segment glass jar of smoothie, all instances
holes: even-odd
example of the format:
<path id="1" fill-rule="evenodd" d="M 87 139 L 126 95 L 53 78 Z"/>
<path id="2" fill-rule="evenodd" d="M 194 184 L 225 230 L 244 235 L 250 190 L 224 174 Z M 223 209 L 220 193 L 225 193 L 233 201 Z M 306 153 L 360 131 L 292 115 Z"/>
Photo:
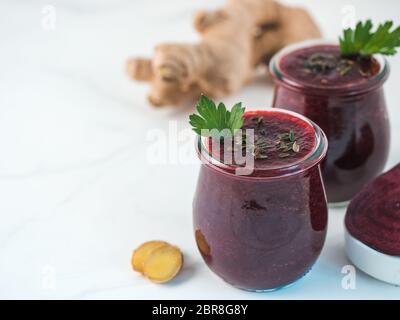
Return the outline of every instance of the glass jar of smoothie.
<path id="1" fill-rule="evenodd" d="M 302 114 L 318 124 L 327 135 L 329 142 L 329 149 L 326 158 L 321 166 L 328 201 L 335 203 L 344 203 L 348 201 L 368 182 L 380 173 L 383 169 L 388 156 L 390 135 L 388 116 L 384 95 L 383 84 L 389 75 L 389 66 L 383 56 L 377 55 L 369 59 L 352 57 L 342 57 L 338 45 L 327 43 L 321 40 L 304 42 L 287 47 L 273 57 L 270 64 L 270 70 L 276 84 L 273 106 L 288 109 Z"/>
<path id="2" fill-rule="evenodd" d="M 238 288 L 253 291 L 267 291 L 284 287 L 298 280 L 310 270 L 320 254 L 325 240 L 327 228 L 327 202 L 320 171 L 320 162 L 324 159 L 327 149 L 327 140 L 321 129 L 303 116 L 286 110 L 270 109 L 270 110 L 245 112 L 243 129 L 253 129 L 255 141 L 263 140 L 268 149 L 265 155 L 259 158 L 255 156 L 252 172 L 246 175 L 237 175 L 237 165 L 228 165 L 217 159 L 210 150 L 207 138 L 199 137 L 196 146 L 198 154 L 202 162 L 193 207 L 195 239 L 202 257 L 211 270 L 228 283 Z M 280 149 L 280 139 L 292 141 L 292 150 Z"/>

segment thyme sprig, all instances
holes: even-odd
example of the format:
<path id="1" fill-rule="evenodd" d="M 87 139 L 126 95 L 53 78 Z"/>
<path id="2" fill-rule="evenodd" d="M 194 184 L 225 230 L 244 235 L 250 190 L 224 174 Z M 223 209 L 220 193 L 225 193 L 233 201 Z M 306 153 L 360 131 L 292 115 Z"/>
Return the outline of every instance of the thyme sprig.
<path id="1" fill-rule="evenodd" d="M 259 117 L 252 117 L 250 120 L 258 125 L 261 125 L 263 123 L 264 119 L 262 116 L 257 116 Z"/>
<path id="2" fill-rule="evenodd" d="M 336 69 L 342 76 L 348 73 L 352 68 L 354 64 L 354 61 L 349 59 L 347 59 L 343 58 L 339 60 L 338 64 Z"/>
<path id="3" fill-rule="evenodd" d="M 300 144 L 296 140 L 295 134 L 293 130 L 288 131 L 290 132 L 279 134 L 278 133 L 276 141 L 269 141 L 261 135 L 255 135 L 254 139 L 254 143 L 249 143 L 246 139 L 245 133 L 242 134 L 241 140 L 236 141 L 236 144 L 240 144 L 242 149 L 252 153 L 255 159 L 268 159 L 268 152 L 272 149 L 278 152 L 278 156 L 281 158 L 287 157 L 299 152 L 300 150 Z"/>
<path id="4" fill-rule="evenodd" d="M 309 58 L 305 59 L 304 66 L 304 71 L 307 73 L 312 73 L 316 74 L 321 73 L 327 73 L 334 69 L 342 75 L 347 74 L 352 69 L 355 61 L 344 57 L 336 57 L 331 54 L 319 53 L 317 52 L 310 56 Z"/>
<path id="5" fill-rule="evenodd" d="M 281 134 L 278 135 L 278 139 L 275 142 L 276 147 L 279 152 L 279 157 L 286 157 L 290 156 L 290 152 L 298 153 L 300 150 L 300 145 L 297 143 L 294 132 L 295 131 L 291 130 L 289 132 Z"/>

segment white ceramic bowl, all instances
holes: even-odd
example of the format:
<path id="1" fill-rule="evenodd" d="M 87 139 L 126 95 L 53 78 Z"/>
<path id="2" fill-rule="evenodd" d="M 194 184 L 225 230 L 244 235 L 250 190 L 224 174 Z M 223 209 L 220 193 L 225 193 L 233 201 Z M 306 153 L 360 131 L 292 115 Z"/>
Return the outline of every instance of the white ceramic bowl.
<path id="1" fill-rule="evenodd" d="M 391 256 L 380 252 L 366 245 L 351 235 L 345 227 L 345 243 L 346 253 L 348 257 L 354 265 L 366 273 L 379 280 L 396 285 L 400 285 L 400 256 Z"/>

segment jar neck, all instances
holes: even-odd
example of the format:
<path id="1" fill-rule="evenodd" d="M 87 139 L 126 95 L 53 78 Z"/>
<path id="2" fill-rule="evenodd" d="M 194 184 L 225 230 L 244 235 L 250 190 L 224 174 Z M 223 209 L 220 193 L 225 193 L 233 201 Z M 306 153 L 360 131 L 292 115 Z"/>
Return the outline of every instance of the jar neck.
<path id="1" fill-rule="evenodd" d="M 197 138 L 196 145 L 196 149 L 198 156 L 202 163 L 221 173 L 237 177 L 241 179 L 260 179 L 264 180 L 269 179 L 277 179 L 289 176 L 301 174 L 318 165 L 325 157 L 327 151 L 328 145 L 327 139 L 323 131 L 312 121 L 294 112 L 276 108 L 270 111 L 275 112 L 288 114 L 307 123 L 308 125 L 312 127 L 315 135 L 315 144 L 313 148 L 306 157 L 296 162 L 274 167 L 257 167 L 254 162 L 254 157 L 252 162 L 247 162 L 243 165 L 234 165 L 225 163 L 216 157 L 214 155 L 210 150 L 208 142 L 208 138 L 199 136 Z"/>
<path id="2" fill-rule="evenodd" d="M 381 88 L 388 77 L 390 72 L 389 64 L 383 55 L 374 55 L 373 57 L 379 64 L 379 70 L 378 72 L 361 83 L 357 83 L 353 85 L 337 86 L 317 85 L 297 80 L 292 77 L 289 77 L 282 72 L 281 65 L 282 59 L 291 53 L 298 50 L 309 48 L 316 46 L 323 46 L 336 45 L 338 44 L 331 41 L 319 40 L 309 40 L 291 45 L 284 48 L 273 56 L 269 65 L 270 72 L 276 83 L 292 90 L 319 96 L 323 95 L 336 96 L 346 96 L 363 94 Z"/>

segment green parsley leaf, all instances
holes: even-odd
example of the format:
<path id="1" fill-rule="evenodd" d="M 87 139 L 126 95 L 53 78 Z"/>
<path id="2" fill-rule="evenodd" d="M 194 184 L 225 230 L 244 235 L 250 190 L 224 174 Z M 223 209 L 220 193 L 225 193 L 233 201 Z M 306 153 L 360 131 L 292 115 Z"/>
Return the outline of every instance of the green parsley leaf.
<path id="1" fill-rule="evenodd" d="M 189 122 L 193 128 L 193 131 L 200 135 L 207 136 L 211 136 L 214 132 L 206 132 L 201 130 L 209 130 L 217 129 L 213 131 L 219 136 L 222 137 L 228 134 L 234 135 L 236 131 L 242 127 L 244 122 L 244 116 L 245 108 L 242 108 L 241 103 L 235 104 L 229 112 L 222 102 L 217 105 L 210 99 L 202 94 L 196 106 L 198 114 L 193 114 L 189 116 Z"/>
<path id="2" fill-rule="evenodd" d="M 400 46 L 400 27 L 398 27 L 392 31 L 393 21 L 388 21 L 379 25 L 376 31 L 372 32 L 373 25 L 370 19 L 365 22 L 358 22 L 355 29 L 349 28 L 343 31 L 343 35 L 339 38 L 341 53 L 346 56 L 358 55 L 365 56 L 370 56 L 374 54 L 393 55 L 397 53 L 396 48 Z"/>

